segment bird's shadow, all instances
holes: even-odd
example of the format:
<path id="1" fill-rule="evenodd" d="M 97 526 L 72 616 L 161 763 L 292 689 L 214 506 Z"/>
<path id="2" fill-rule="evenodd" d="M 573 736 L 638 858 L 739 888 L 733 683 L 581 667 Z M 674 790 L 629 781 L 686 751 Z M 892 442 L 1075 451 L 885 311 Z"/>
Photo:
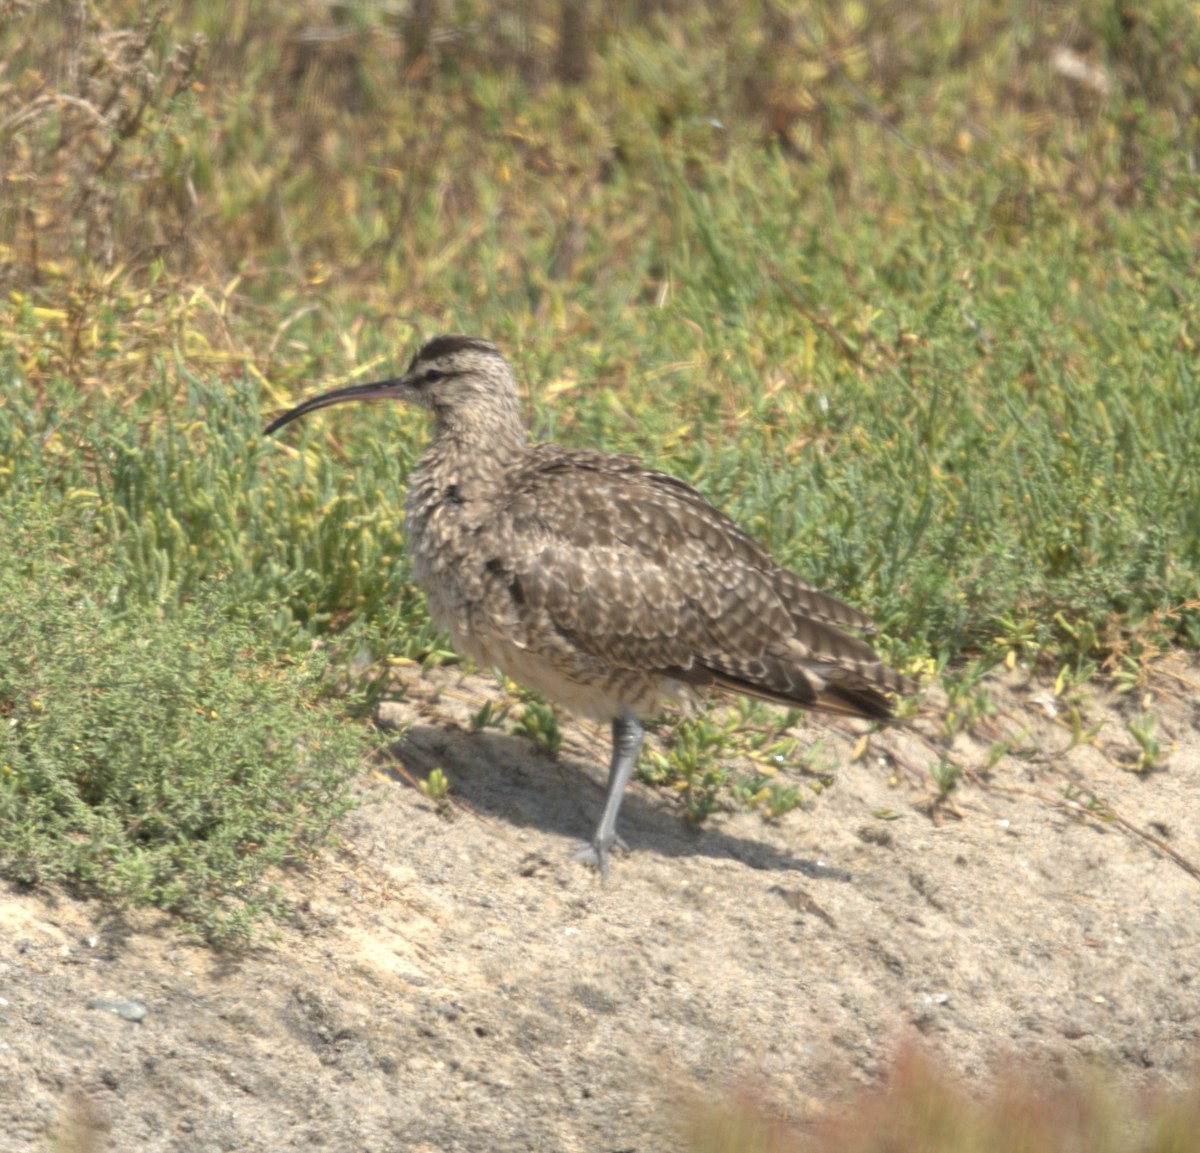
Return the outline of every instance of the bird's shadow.
<path id="1" fill-rule="evenodd" d="M 474 811 L 515 828 L 531 827 L 583 844 L 590 841 L 603 806 L 607 764 L 591 764 L 586 757 L 564 752 L 554 756 L 541 752 L 530 740 L 489 731 L 473 733 L 415 723 L 390 751 L 405 772 L 392 774 L 398 780 L 425 780 L 434 767 L 443 769 L 455 795 Z M 650 789 L 635 782 L 625 793 L 618 823 L 618 833 L 631 852 L 657 852 L 666 857 L 704 856 L 734 860 L 756 870 L 799 872 L 814 878 L 850 881 L 849 872 L 809 859 L 795 857 L 762 842 L 734 835 L 712 827 L 692 828 Z"/>

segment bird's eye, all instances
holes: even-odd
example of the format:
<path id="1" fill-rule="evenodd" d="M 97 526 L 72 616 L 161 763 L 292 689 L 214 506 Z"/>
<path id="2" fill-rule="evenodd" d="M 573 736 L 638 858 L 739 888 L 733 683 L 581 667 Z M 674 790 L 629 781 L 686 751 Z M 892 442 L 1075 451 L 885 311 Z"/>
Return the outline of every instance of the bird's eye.
<path id="1" fill-rule="evenodd" d="M 434 383 L 444 378 L 445 373 L 436 369 L 429 369 L 423 374 L 422 381 L 427 384 Z"/>

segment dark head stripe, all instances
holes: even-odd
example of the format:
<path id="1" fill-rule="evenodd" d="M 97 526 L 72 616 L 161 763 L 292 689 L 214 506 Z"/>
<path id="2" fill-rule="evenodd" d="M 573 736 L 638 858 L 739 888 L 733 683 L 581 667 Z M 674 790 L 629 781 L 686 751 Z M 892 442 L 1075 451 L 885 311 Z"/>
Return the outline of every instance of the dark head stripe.
<path id="1" fill-rule="evenodd" d="M 436 336 L 424 344 L 417 352 L 414 362 L 442 357 L 469 350 L 499 354 L 496 346 L 486 340 L 457 334 Z"/>

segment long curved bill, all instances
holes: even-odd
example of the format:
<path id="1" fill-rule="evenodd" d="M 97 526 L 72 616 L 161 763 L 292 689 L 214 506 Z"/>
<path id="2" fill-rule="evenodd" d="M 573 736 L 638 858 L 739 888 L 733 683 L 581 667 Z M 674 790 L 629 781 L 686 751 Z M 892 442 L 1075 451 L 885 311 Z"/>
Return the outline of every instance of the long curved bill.
<path id="1" fill-rule="evenodd" d="M 386 380 L 355 385 L 331 391 L 308 399 L 272 420 L 264 429 L 264 435 L 270 435 L 288 423 L 319 409 L 346 402 L 397 397 L 404 383 L 401 377 Z"/>

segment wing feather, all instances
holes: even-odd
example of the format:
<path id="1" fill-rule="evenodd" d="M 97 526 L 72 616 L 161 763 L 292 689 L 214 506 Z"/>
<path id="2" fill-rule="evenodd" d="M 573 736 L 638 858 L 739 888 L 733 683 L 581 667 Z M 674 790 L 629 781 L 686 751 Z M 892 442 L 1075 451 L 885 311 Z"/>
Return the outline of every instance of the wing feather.
<path id="1" fill-rule="evenodd" d="M 883 663 L 867 641 L 842 629 L 872 632 L 870 619 L 776 564 L 762 548 L 682 480 L 646 469 L 634 458 L 550 446 L 534 450 L 502 487 L 504 504 L 496 510 L 506 554 L 497 559 L 522 602 L 549 615 L 555 629 L 579 649 L 616 667 L 654 672 L 698 685 L 710 685 L 787 704 L 799 704 L 876 717 L 891 715 L 886 693 L 907 691 L 908 683 Z"/>

